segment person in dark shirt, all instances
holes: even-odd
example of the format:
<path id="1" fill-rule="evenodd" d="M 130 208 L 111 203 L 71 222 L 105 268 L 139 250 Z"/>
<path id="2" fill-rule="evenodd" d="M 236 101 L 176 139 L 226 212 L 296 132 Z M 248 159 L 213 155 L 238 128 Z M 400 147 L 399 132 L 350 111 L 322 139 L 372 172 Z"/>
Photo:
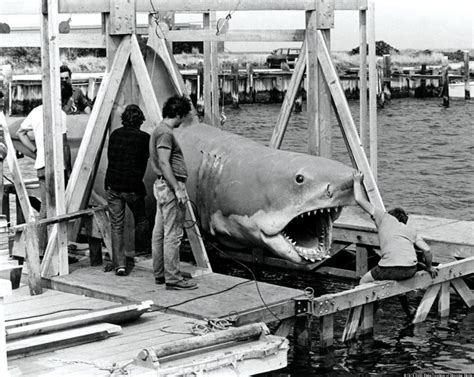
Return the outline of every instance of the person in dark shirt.
<path id="1" fill-rule="evenodd" d="M 143 179 L 146 169 L 149 156 L 149 134 L 140 130 L 145 118 L 140 108 L 133 104 L 127 106 L 121 117 L 123 127 L 116 129 L 110 136 L 108 148 L 108 165 L 105 180 L 106 197 L 111 221 L 112 246 L 113 264 L 117 275 L 121 276 L 126 275 L 126 259 L 123 238 L 125 208 L 126 204 L 133 214 L 135 222 L 135 254 L 150 253 L 150 245 L 149 226 L 145 211 L 145 201 L 146 191 Z"/>
<path id="2" fill-rule="evenodd" d="M 90 99 L 83 93 L 81 89 L 78 88 L 73 90 L 73 94 L 67 103 L 62 106 L 63 110 L 67 115 L 83 113 L 90 114 L 92 109 L 92 103 Z M 60 68 L 60 74 L 61 82 L 68 82 L 72 87 L 72 74 L 70 68 L 66 65 L 62 65 Z"/>

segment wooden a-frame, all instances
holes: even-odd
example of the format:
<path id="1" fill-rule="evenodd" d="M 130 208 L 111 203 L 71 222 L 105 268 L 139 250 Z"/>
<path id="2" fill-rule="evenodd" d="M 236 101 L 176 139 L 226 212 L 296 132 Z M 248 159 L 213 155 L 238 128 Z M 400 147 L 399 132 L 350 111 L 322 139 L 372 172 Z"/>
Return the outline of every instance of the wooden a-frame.
<path id="1" fill-rule="evenodd" d="M 82 209 L 89 200 L 92 183 L 97 168 L 101 150 L 105 139 L 109 118 L 124 75 L 129 61 L 134 72 L 145 104 L 145 109 L 150 119 L 159 122 L 162 118 L 161 110 L 155 95 L 151 81 L 141 54 L 136 35 L 132 34 L 123 36 L 117 49 L 111 69 L 104 76 L 77 155 L 66 192 L 66 207 L 68 213 Z M 196 261 L 198 266 L 210 270 L 210 266 L 204 246 L 194 216 L 191 205 L 187 204 L 187 216 L 193 219 L 194 226 L 188 234 Z M 42 276 L 48 276 L 53 254 L 57 251 L 56 242 L 57 226 L 55 225 L 51 233 L 41 269 Z M 179 93 L 183 93 L 182 88 L 179 80 L 180 76 L 165 45 L 162 49 L 157 49 L 171 75 L 177 87 Z M 191 242 L 192 238 L 198 242 Z"/>

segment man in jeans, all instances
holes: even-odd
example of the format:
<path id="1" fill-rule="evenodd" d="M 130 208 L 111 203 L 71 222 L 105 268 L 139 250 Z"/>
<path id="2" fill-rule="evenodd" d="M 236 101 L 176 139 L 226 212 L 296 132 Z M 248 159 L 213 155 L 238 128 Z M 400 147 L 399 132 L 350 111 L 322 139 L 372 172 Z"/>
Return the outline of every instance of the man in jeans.
<path id="1" fill-rule="evenodd" d="M 108 148 L 108 164 L 105 181 L 106 196 L 111 223 L 113 265 L 115 269 L 116 275 L 123 276 L 127 274 L 126 267 L 126 258 L 123 239 L 125 204 L 129 207 L 134 217 L 135 225 L 135 254 L 149 253 L 149 226 L 145 210 L 145 202 L 146 190 L 143 181 L 149 155 L 149 134 L 140 130 L 145 118 L 140 108 L 133 104 L 127 106 L 121 117 L 123 127 L 116 129 L 110 136 Z"/>
<path id="2" fill-rule="evenodd" d="M 173 129 L 192 120 L 191 103 L 186 97 L 174 96 L 168 99 L 163 108 L 163 120 L 153 131 L 150 142 L 150 154 L 154 171 L 157 176 L 154 186 L 154 194 L 157 201 L 157 208 L 155 222 L 152 237 L 152 250 L 154 275 L 156 284 L 166 284 L 166 289 L 185 290 L 197 288 L 197 284 L 191 280 L 185 280 L 179 272 L 179 252 L 182 236 L 185 211 L 185 205 L 187 198 L 185 187 L 187 176 L 187 171 L 182 151 L 173 133 Z"/>

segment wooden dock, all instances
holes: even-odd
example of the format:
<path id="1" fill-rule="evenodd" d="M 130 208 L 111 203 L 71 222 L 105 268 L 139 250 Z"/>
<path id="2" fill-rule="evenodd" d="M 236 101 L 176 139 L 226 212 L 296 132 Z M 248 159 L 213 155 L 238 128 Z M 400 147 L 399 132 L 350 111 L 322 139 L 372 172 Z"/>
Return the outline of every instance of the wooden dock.
<path id="1" fill-rule="evenodd" d="M 197 337 L 192 327 L 206 325 L 207 321 L 199 318 L 213 318 L 220 315 L 227 316 L 229 310 L 250 309 L 258 307 L 254 284 L 241 279 L 214 274 L 199 279 L 200 289 L 192 291 L 166 291 L 164 287 L 155 285 L 152 275 L 147 269 L 135 268 L 129 277 L 118 277 L 111 273 L 105 273 L 99 268 L 81 268 L 68 275 L 69 279 L 51 279 L 50 285 L 89 295 L 80 295 L 46 289 L 41 295 L 30 296 L 26 285 L 16 290 L 4 301 L 7 325 L 20 318 L 38 316 L 45 320 L 63 318 L 88 310 L 121 307 L 117 302 L 137 303 L 145 297 L 157 299 L 150 312 L 145 312 L 139 319 L 123 324 L 108 337 L 91 342 L 83 341 L 68 347 L 68 339 L 56 342 L 51 349 L 35 349 L 10 355 L 8 361 L 11 376 L 107 376 L 113 373 L 126 373 L 139 376 L 156 375 L 157 371 L 133 361 L 142 350 L 165 346 Z M 160 359 L 158 364 L 160 375 L 181 375 L 193 370 L 218 370 L 218 375 L 225 375 L 230 372 L 235 373 L 234 366 L 243 374 L 260 373 L 285 367 L 288 344 L 285 338 L 267 335 L 254 340 L 232 342 L 217 349 L 202 349 L 180 355 L 169 355 Z M 278 310 L 278 303 L 302 292 L 260 283 L 264 296 L 280 315 L 286 315 Z M 212 293 L 237 283 L 245 283 L 225 294 L 195 301 L 178 309 L 163 311 L 158 309 L 201 295 Z M 183 313 L 187 316 L 173 314 L 172 311 Z M 34 342 L 29 338 L 20 342 Z M 7 350 L 13 346 L 7 342 Z M 87 331 L 80 329 L 73 329 L 80 332 Z M 53 332 L 52 337 L 60 337 Z"/>

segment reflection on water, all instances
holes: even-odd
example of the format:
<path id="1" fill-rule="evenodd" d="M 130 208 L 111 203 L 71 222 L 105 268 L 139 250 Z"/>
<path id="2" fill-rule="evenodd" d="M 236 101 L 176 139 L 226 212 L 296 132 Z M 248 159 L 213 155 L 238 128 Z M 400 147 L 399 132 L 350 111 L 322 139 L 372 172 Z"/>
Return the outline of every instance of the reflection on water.
<path id="1" fill-rule="evenodd" d="M 474 168 L 473 101 L 452 101 L 449 109 L 441 108 L 439 100 L 396 99 L 378 112 L 378 157 L 379 163 L 378 182 L 382 197 L 387 207 L 402 206 L 412 213 L 474 221 L 473 203 L 474 199 Z M 319 351 L 316 340 L 311 350 L 299 350 L 290 356 L 290 366 L 283 371 L 293 376 L 341 376 L 370 375 L 399 376 L 405 373 L 453 373 L 457 372 L 474 373 L 474 309 L 469 310 L 454 293 L 451 299 L 451 315 L 447 322 L 441 323 L 438 317 L 436 300 L 425 323 L 408 326 L 396 298 L 384 300 L 375 320 L 374 339 L 354 341 L 345 345 L 337 341 L 335 347 L 327 353 Z M 226 109 L 227 120 L 224 129 L 261 142 L 268 145 L 281 105 L 256 104 L 252 105 L 242 105 L 240 109 Z M 317 295 L 337 292 L 354 287 L 354 282 L 303 273 L 277 272 L 270 269 L 259 272 L 259 280 L 302 289 L 311 286 Z M 307 139 L 306 116 L 304 111 L 299 114 L 293 114 L 282 146 L 283 149 L 305 152 Z M 334 120 L 332 153 L 334 158 L 349 165 L 350 161 L 335 118 Z M 335 334 L 341 335 L 345 322 L 344 313 L 335 317 Z M 245 276 L 245 272 L 229 265 L 219 267 L 238 276 Z M 351 102 L 350 106 L 356 125 L 359 117 L 358 102 Z M 423 292 L 410 295 L 410 299 L 414 304 L 421 300 Z M 312 330 L 313 339 L 318 339 L 317 323 L 313 323 Z"/>

